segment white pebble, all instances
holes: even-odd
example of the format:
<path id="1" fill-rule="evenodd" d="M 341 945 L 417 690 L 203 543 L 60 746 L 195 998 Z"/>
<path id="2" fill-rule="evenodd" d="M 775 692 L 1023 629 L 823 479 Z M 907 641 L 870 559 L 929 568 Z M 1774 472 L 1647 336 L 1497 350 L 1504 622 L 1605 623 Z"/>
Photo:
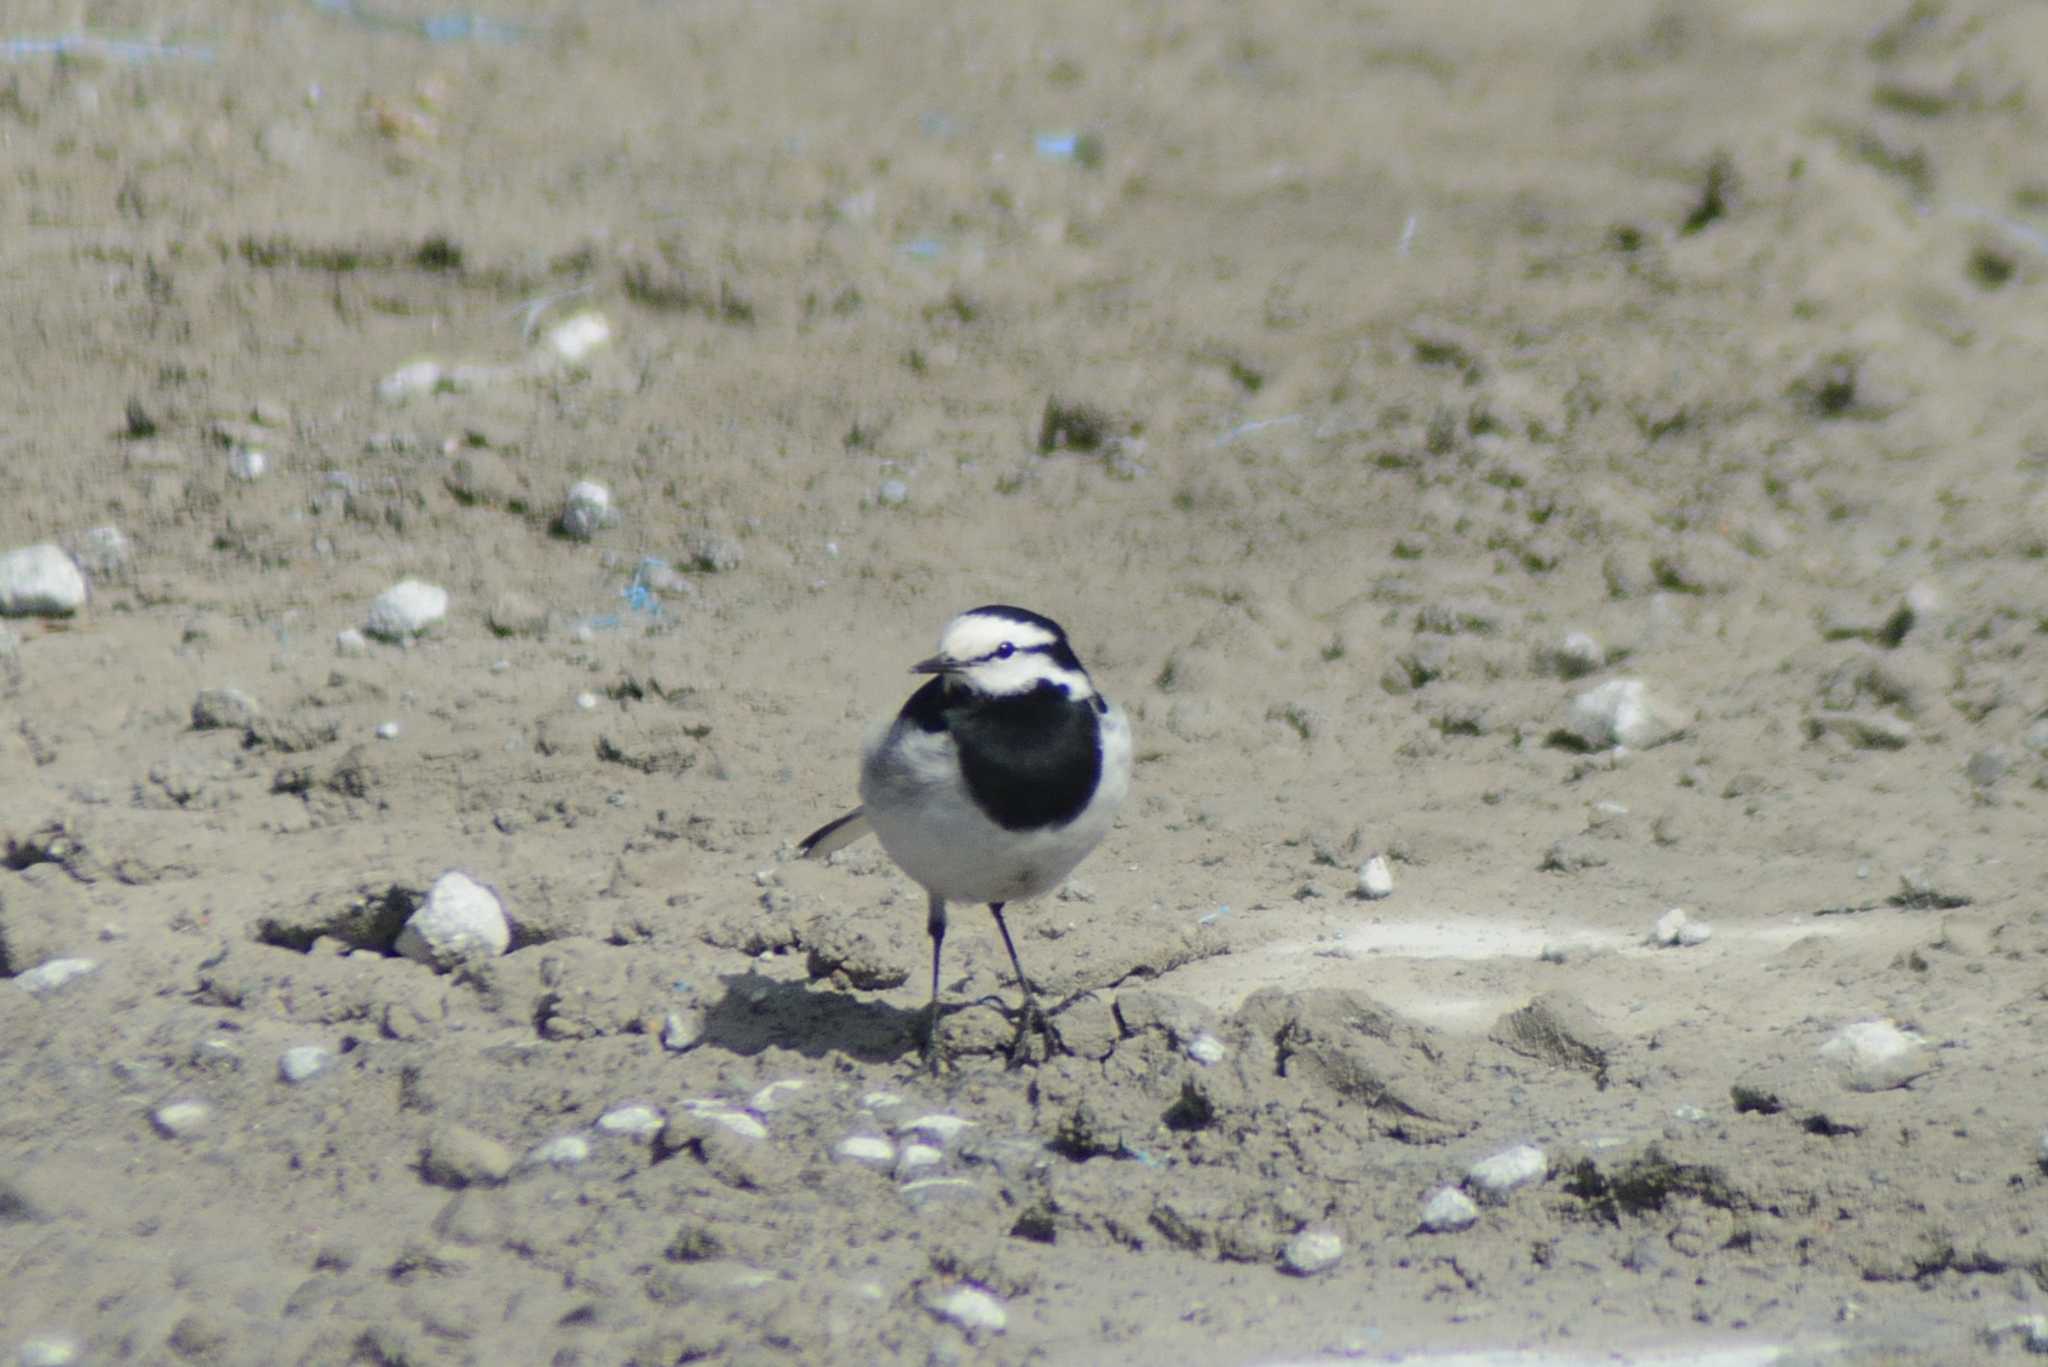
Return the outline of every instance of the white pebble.
<path id="1" fill-rule="evenodd" d="M 1335 1265 L 1343 1255 L 1343 1242 L 1341 1236 L 1328 1229 L 1308 1229 L 1296 1234 L 1283 1249 L 1282 1262 L 1286 1270 L 1297 1275 L 1310 1276 L 1324 1271 Z"/>
<path id="2" fill-rule="evenodd" d="M 670 1011 L 665 1017 L 661 1038 L 662 1047 L 673 1052 L 685 1052 L 702 1042 L 705 1032 L 705 1022 L 702 1010 L 693 1008 L 685 1011 Z"/>
<path id="3" fill-rule="evenodd" d="M 1703 943 L 1711 937 L 1712 931 L 1710 924 L 1695 920 L 1683 908 L 1671 908 L 1654 923 L 1651 938 L 1653 943 L 1666 946 L 1690 947 Z"/>
<path id="4" fill-rule="evenodd" d="M 400 724 L 395 721 L 385 721 L 376 726 L 374 732 L 377 738 L 384 740 L 393 740 L 399 737 L 401 730 Z"/>
<path id="5" fill-rule="evenodd" d="M 877 498 L 885 506 L 900 506 L 906 503 L 909 497 L 909 488 L 903 480 L 891 478 L 883 481 L 878 489 Z"/>
<path id="6" fill-rule="evenodd" d="M 716 1111 L 705 1114 L 704 1118 L 723 1127 L 744 1138 L 761 1140 L 768 1138 L 768 1131 L 759 1119 L 743 1112 Z"/>
<path id="7" fill-rule="evenodd" d="M 368 641 L 362 632 L 353 628 L 346 628 L 336 633 L 335 646 L 337 654 L 346 657 L 360 657 L 368 652 Z"/>
<path id="8" fill-rule="evenodd" d="M 88 593 L 85 577 L 73 560 L 57 545 L 46 543 L 0 553 L 0 615 L 71 615 L 85 604 Z"/>
<path id="9" fill-rule="evenodd" d="M 586 690 L 578 693 L 574 700 L 575 706 L 581 710 L 590 711 L 597 707 L 599 701 L 595 693 Z"/>
<path id="10" fill-rule="evenodd" d="M 575 540 L 588 541 L 599 531 L 616 524 L 618 515 L 612 504 L 609 491 L 603 485 L 581 480 L 570 487 L 558 523 L 563 534 Z"/>
<path id="11" fill-rule="evenodd" d="M 596 1129 L 603 1133 L 639 1142 L 651 1140 L 663 1127 L 666 1119 L 658 1109 L 644 1104 L 631 1104 L 613 1109 L 600 1116 L 596 1122 Z"/>
<path id="12" fill-rule="evenodd" d="M 381 379 L 376 386 L 376 395 L 383 402 L 393 404 L 404 403 L 415 397 L 432 393 L 443 384 L 444 371 L 440 363 L 432 360 L 419 360 L 403 366 Z"/>
<path id="13" fill-rule="evenodd" d="M 1600 668 L 1605 663 L 1605 654 L 1596 639 L 1582 631 L 1574 631 L 1567 634 L 1552 652 L 1552 661 L 1558 672 L 1569 678 L 1580 676 Z"/>
<path id="14" fill-rule="evenodd" d="M 1388 862 L 1383 855 L 1374 855 L 1361 866 L 1358 876 L 1357 891 L 1360 897 L 1369 900 L 1381 900 L 1393 892 L 1393 880 Z"/>
<path id="15" fill-rule="evenodd" d="M 80 1349 L 75 1339 L 56 1335 L 41 1335 L 24 1341 L 19 1348 L 17 1360 L 21 1367 L 66 1367 L 80 1360 Z"/>
<path id="16" fill-rule="evenodd" d="M 600 313 L 592 311 L 578 314 L 549 329 L 544 338 L 546 347 L 563 361 L 571 365 L 580 364 L 594 351 L 611 341 L 612 330 L 608 320 Z"/>
<path id="17" fill-rule="evenodd" d="M 152 1113 L 152 1123 L 162 1136 L 173 1139 L 190 1137 L 204 1127 L 211 1118 L 212 1108 L 203 1102 L 189 1100 L 167 1103 Z"/>
<path id="18" fill-rule="evenodd" d="M 959 1117 L 945 1114 L 928 1114 L 901 1124 L 897 1128 L 899 1133 L 922 1133 L 936 1140 L 942 1145 L 956 1138 L 961 1131 L 975 1123 Z"/>
<path id="19" fill-rule="evenodd" d="M 242 482 L 253 482 L 261 478 L 268 468 L 269 458 L 263 450 L 247 448 L 236 448 L 228 456 L 228 472 L 233 479 Z"/>
<path id="20" fill-rule="evenodd" d="M 907 1177 L 920 1170 L 941 1163 L 944 1156 L 941 1150 L 930 1145 L 912 1142 L 903 1147 L 897 1160 L 897 1174 L 901 1177 Z"/>
<path id="21" fill-rule="evenodd" d="M 303 1045 L 285 1049 L 279 1060 L 279 1074 L 285 1082 L 295 1084 L 303 1082 L 332 1067 L 336 1057 L 333 1051 L 318 1045 Z"/>
<path id="22" fill-rule="evenodd" d="M 1477 1205 L 1458 1188 L 1446 1186 L 1436 1191 L 1425 1204 L 1421 1217 L 1421 1228 L 1433 1232 L 1450 1232 L 1468 1227 L 1478 1219 Z"/>
<path id="23" fill-rule="evenodd" d="M 878 1109 L 896 1106 L 902 1104 L 903 1099 L 900 1094 L 884 1090 L 875 1090 L 863 1094 L 858 1103 L 863 1109 Z"/>
<path id="24" fill-rule="evenodd" d="M 510 928 L 496 895 L 461 872 L 449 871 L 436 881 L 422 906 L 415 911 L 397 937 L 394 947 L 400 954 L 445 972 L 467 962 L 496 957 L 506 952 L 510 942 Z"/>
<path id="25" fill-rule="evenodd" d="M 777 1108 L 783 1102 L 784 1094 L 800 1090 L 807 1085 L 804 1079 L 786 1079 L 770 1083 L 758 1090 L 750 1100 L 748 1108 L 757 1113 L 764 1114 Z"/>
<path id="26" fill-rule="evenodd" d="M 1680 728 L 1676 719 L 1665 706 L 1651 696 L 1644 682 L 1638 679 L 1613 679 L 1575 697 L 1570 707 L 1566 728 L 1590 748 L 1601 749 L 1619 745 L 1631 749 L 1645 749 L 1674 738 Z"/>
<path id="27" fill-rule="evenodd" d="M 1211 1066 L 1222 1061 L 1227 1056 L 1228 1050 L 1226 1045 L 1211 1033 L 1204 1031 L 1194 1036 L 1185 1047 L 1185 1052 L 1190 1059 L 1205 1066 Z"/>
<path id="28" fill-rule="evenodd" d="M 449 604 L 449 593 L 443 588 L 422 581 L 407 579 L 388 589 L 373 602 L 363 629 L 370 636 L 396 641 L 419 635 L 444 618 Z"/>
<path id="29" fill-rule="evenodd" d="M 931 1311 L 940 1318 L 955 1324 L 972 1335 L 980 1332 L 999 1333 L 1006 1329 L 1007 1313 L 1001 1302 L 987 1292 L 972 1286 L 962 1286 L 928 1303 Z"/>
<path id="30" fill-rule="evenodd" d="M 1934 1060 L 1921 1035 L 1900 1029 L 1887 1019 L 1857 1022 L 1842 1028 L 1819 1050 L 1822 1059 L 1836 1068 L 1846 1086 L 1855 1091 L 1874 1092 L 1897 1088 L 1933 1070 Z"/>
<path id="31" fill-rule="evenodd" d="M 1542 1178 L 1547 1173 L 1547 1155 L 1539 1148 L 1524 1143 L 1474 1163 L 1467 1171 L 1467 1183 L 1484 1197 L 1494 1202 L 1503 1201 L 1515 1189 Z"/>
<path id="32" fill-rule="evenodd" d="M 589 1159 L 590 1145 L 582 1135 L 562 1135 L 537 1145 L 527 1154 L 527 1163 L 532 1166 L 548 1166 L 562 1168 L 578 1166 Z"/>
<path id="33" fill-rule="evenodd" d="M 841 1140 L 834 1150 L 835 1156 L 841 1159 L 885 1166 L 896 1160 L 896 1149 L 888 1139 L 867 1135 L 853 1135 Z"/>
<path id="34" fill-rule="evenodd" d="M 47 960 L 35 968 L 19 974 L 14 979 L 15 983 L 32 994 L 39 994 L 56 990 L 74 979 L 94 972 L 98 967 L 97 961 L 87 958 L 64 957 Z"/>

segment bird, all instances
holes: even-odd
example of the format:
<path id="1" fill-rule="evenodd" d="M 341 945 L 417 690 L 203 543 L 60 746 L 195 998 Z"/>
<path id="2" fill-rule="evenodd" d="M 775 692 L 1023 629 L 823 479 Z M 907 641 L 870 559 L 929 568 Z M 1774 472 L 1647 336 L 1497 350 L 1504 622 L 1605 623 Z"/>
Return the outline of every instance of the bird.
<path id="1" fill-rule="evenodd" d="M 1057 621 L 1008 604 L 989 604 L 961 612 L 944 627 L 936 654 L 911 666 L 912 673 L 931 676 L 889 721 L 873 729 L 864 748 L 859 783 L 862 804 L 811 833 L 798 847 L 803 858 L 822 859 L 872 832 L 893 861 L 927 893 L 932 962 L 924 1054 L 933 1072 L 940 1066 L 940 965 L 950 902 L 984 902 L 993 915 L 1021 990 L 1024 1010 L 1009 1056 L 1013 1066 L 1023 1061 L 1033 1025 L 1054 1040 L 1019 958 L 1004 915 L 1005 906 L 1052 891 L 1102 842 L 1130 788 L 1132 741 L 1127 715 L 1097 690 Z"/>

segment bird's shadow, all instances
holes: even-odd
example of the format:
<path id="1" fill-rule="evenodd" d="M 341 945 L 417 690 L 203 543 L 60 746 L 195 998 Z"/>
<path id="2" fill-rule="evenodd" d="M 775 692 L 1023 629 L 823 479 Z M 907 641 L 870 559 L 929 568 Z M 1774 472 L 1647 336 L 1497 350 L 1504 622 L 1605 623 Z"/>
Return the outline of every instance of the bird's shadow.
<path id="1" fill-rule="evenodd" d="M 908 1010 L 808 984 L 778 981 L 749 970 L 742 973 L 719 975 L 725 994 L 705 1007 L 703 1042 L 743 1056 L 753 1056 L 770 1047 L 785 1048 L 816 1060 L 837 1053 L 868 1063 L 896 1063 L 921 1054 L 927 1012 L 922 1008 Z"/>

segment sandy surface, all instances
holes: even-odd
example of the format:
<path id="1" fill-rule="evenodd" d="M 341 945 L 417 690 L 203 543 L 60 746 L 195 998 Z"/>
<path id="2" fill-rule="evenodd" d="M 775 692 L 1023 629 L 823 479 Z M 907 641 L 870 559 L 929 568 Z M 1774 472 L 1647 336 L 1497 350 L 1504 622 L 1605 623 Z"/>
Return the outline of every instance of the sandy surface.
<path id="1" fill-rule="evenodd" d="M 89 32 L 171 44 L 0 63 L 0 549 L 56 540 L 92 563 L 92 601 L 72 620 L 13 619 L 0 673 L 0 974 L 83 956 L 97 969 L 49 992 L 0 982 L 0 1351 L 54 1363 L 1284 1362 L 1458 1351 L 1489 1360 L 1944 1362 L 2019 1355 L 2048 1270 L 2042 1091 L 2048 1024 L 2048 386 L 2047 8 L 2019 3 L 1620 5 L 493 5 L 468 32 L 421 27 L 429 7 L 26 2 L 0 40 Z M 946 949 L 953 1068 L 919 1069 L 923 899 L 869 844 L 826 866 L 791 862 L 792 841 L 851 802 L 859 739 L 955 610 L 994 599 L 1055 615 L 1138 730 L 1134 798 L 1077 883 L 1012 918 L 1068 1052 L 1004 1068 L 1015 983 L 986 916 L 964 908 Z M 398 927 L 448 869 L 495 888 L 513 922 L 512 952 L 445 975 L 391 953 Z M 336 647 L 383 589 L 412 576 L 449 590 L 447 620 L 410 646 Z M 1431 1194 L 1524 1143 L 1542 1160 L 1462 1231 L 1419 1228 Z M 1821 1046 L 1863 1020 L 1911 1032 L 1904 1086 L 1856 1092 Z M 1577 695 L 1616 678 L 1647 688 L 1646 731 L 1624 752 L 1566 735 Z M 606 484 L 620 517 L 585 543 L 552 527 L 572 480 Z M 259 711 L 195 728 L 196 695 L 239 688 Z M 552 330 L 592 310 L 609 342 L 564 360 Z M 378 382 L 422 358 L 444 367 L 433 392 L 379 396 Z M 1704 944 L 1646 942 L 1673 906 L 1712 928 Z M 1358 866 L 1386 855 L 1394 895 L 1358 898 Z M 331 1064 L 293 1085 L 279 1058 L 310 1044 Z M 627 597 L 644 556 L 678 571 Z"/>

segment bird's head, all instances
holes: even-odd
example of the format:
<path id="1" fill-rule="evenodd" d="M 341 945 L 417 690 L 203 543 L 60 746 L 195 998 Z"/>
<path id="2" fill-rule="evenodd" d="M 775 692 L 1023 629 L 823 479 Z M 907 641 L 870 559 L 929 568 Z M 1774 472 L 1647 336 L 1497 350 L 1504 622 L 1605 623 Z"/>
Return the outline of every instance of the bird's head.
<path id="1" fill-rule="evenodd" d="M 964 688 L 985 696 L 998 697 L 1027 693 L 1046 682 L 1058 686 L 1071 698 L 1083 699 L 1095 696 L 1092 684 L 1059 625 L 1047 617 L 1009 605 L 985 605 L 960 614 L 947 625 L 935 655 L 912 666 L 913 672 L 943 676 L 949 688 Z"/>

